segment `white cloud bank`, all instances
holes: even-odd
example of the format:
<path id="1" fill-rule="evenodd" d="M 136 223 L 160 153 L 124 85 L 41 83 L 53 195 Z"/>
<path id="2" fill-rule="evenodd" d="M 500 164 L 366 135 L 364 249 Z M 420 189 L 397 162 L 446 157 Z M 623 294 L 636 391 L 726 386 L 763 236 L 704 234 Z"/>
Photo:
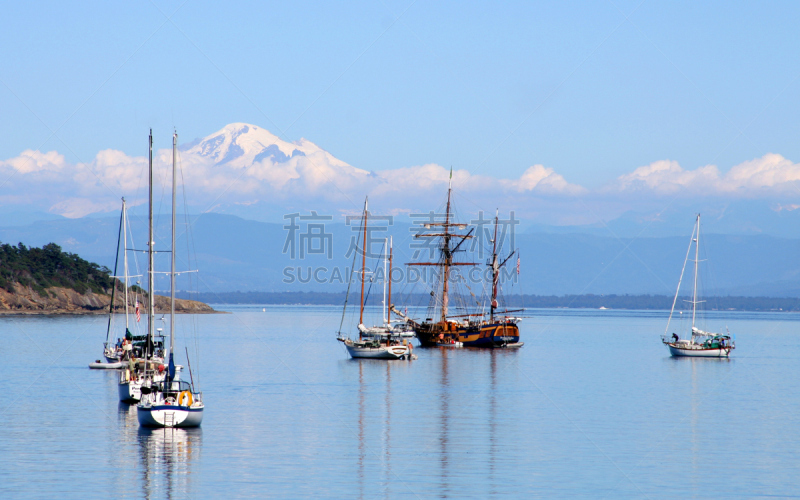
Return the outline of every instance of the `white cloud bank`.
<path id="1" fill-rule="evenodd" d="M 583 194 L 588 191 L 582 186 L 567 183 L 564 177 L 554 172 L 553 168 L 547 168 L 540 164 L 529 167 L 518 180 L 500 180 L 501 184 L 507 187 L 514 189 L 519 192 L 535 192 L 545 194 L 555 194 L 578 195 Z"/>
<path id="2" fill-rule="evenodd" d="M 662 160 L 638 168 L 631 173 L 619 177 L 616 181 L 606 188 L 607 191 L 623 192 L 644 192 L 662 195 L 672 195 L 684 193 L 688 195 L 700 194 L 710 196 L 729 196 L 747 198 L 766 197 L 778 195 L 800 195 L 799 183 L 800 179 L 800 164 L 796 164 L 778 154 L 770 153 L 758 158 L 744 162 L 731 168 L 727 173 L 722 174 L 716 165 L 708 165 L 692 170 L 684 170 L 676 161 Z"/>
<path id="3" fill-rule="evenodd" d="M 368 194 L 396 210 L 430 207 L 432 201 L 440 201 L 450 180 L 450 169 L 434 164 L 371 172 L 351 166 L 307 140 L 287 142 L 256 126 L 238 123 L 232 124 L 180 151 L 181 181 L 196 211 L 221 205 L 253 206 L 262 203 L 336 206 L 344 201 L 355 207 Z M 520 212 L 538 213 L 547 205 L 563 207 L 572 201 L 588 197 L 613 202 L 668 196 L 696 195 L 747 198 L 800 194 L 800 166 L 777 154 L 768 155 L 740 164 L 722 174 L 714 164 L 687 171 L 674 161 L 662 160 L 638 168 L 595 192 L 569 182 L 551 168 L 538 164 L 529 167 L 516 179 L 507 179 L 475 174 L 463 169 L 453 170 L 451 183 L 459 193 L 482 200 L 482 205 L 493 209 L 500 201 L 517 206 Z M 0 162 L 0 205 L 26 204 L 69 217 L 77 217 L 117 209 L 120 196 L 125 196 L 134 204 L 141 203 L 147 196 L 147 158 L 113 150 L 100 151 L 90 163 L 69 164 L 60 153 L 26 150 L 17 157 Z M 153 152 L 157 196 L 168 196 L 172 153 L 169 148 Z M 581 210 L 587 211 L 585 203 L 577 203 Z"/>
<path id="4" fill-rule="evenodd" d="M 332 202 L 360 200 L 366 193 L 398 204 L 425 205 L 430 203 L 431 196 L 442 197 L 450 179 L 450 170 L 439 165 L 429 164 L 376 172 L 371 172 L 351 166 L 304 139 L 291 143 L 281 140 L 265 130 L 249 124 L 232 124 L 179 152 L 182 182 L 195 205 L 229 203 L 246 206 L 264 202 L 278 203 L 283 201 Z M 103 150 L 89 163 L 68 164 L 58 152 L 25 151 L 19 156 L 0 163 L 0 176 L 8 181 L 0 189 L 0 203 L 9 204 L 26 202 L 68 217 L 79 217 L 96 212 L 116 209 L 121 195 L 140 202 L 146 195 L 147 157 L 131 156 L 117 150 Z M 541 165 L 533 165 L 519 179 L 503 179 L 473 174 L 463 169 L 452 171 L 453 187 L 463 193 L 477 192 L 486 197 L 523 194 L 572 196 L 584 192 L 584 188 L 569 183 L 560 175 Z M 172 154 L 170 148 L 154 151 L 154 162 L 156 189 L 160 196 L 164 186 L 168 186 Z"/>

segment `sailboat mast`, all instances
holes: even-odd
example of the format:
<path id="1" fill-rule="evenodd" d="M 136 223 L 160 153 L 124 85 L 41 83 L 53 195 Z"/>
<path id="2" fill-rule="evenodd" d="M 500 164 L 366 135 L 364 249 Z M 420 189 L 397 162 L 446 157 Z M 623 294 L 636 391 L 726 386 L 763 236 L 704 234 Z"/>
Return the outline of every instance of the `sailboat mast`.
<path id="1" fill-rule="evenodd" d="M 123 211 L 121 212 L 117 246 L 116 251 L 114 268 L 112 278 L 113 278 L 111 292 L 111 298 L 109 306 L 109 314 L 108 318 L 106 342 L 104 344 L 104 348 L 107 348 L 110 341 L 111 329 L 115 303 L 115 294 L 117 286 L 117 282 L 118 278 L 117 273 L 118 269 L 119 253 L 121 241 L 122 222 L 124 214 L 124 197 L 123 200 Z M 127 316 L 126 318 L 126 324 L 127 322 Z"/>
<path id="2" fill-rule="evenodd" d="M 360 314 L 359 325 L 363 324 L 364 298 L 365 274 L 365 268 L 367 247 L 366 246 L 368 209 L 368 197 L 365 200 L 363 223 L 362 257 L 361 283 Z M 360 332 L 358 337 L 361 337 Z"/>
<path id="3" fill-rule="evenodd" d="M 154 336 L 154 307 L 155 303 L 154 284 L 154 239 L 153 216 L 153 167 L 152 156 L 153 142 L 152 129 L 150 129 L 149 142 L 149 228 L 148 251 L 148 333 L 148 340 L 145 349 L 147 352 Z"/>
<path id="4" fill-rule="evenodd" d="M 694 265 L 694 282 L 693 299 L 692 330 L 695 326 L 697 295 L 698 267 L 699 255 L 699 243 L 700 221 L 700 214 L 698 214 L 696 221 L 696 234 L 695 245 L 696 249 Z"/>
<path id="5" fill-rule="evenodd" d="M 450 238 L 449 231 L 450 222 L 449 224 L 451 202 L 452 180 L 452 168 L 451 170 L 448 191 L 448 196 L 446 208 L 446 218 L 444 226 L 443 246 L 442 250 L 444 255 L 443 276 L 443 292 L 441 318 L 441 322 L 446 322 L 448 312 L 449 300 L 449 274 L 452 261 L 452 256 L 449 245 Z"/>
<path id="6" fill-rule="evenodd" d="M 386 303 L 387 313 L 387 325 L 390 325 L 391 319 L 391 289 L 392 283 L 391 279 L 392 267 L 393 249 L 392 238 L 390 235 L 389 242 L 389 270 L 386 278 L 388 281 L 388 298 Z"/>
<path id="7" fill-rule="evenodd" d="M 123 238 L 124 270 L 125 275 L 124 280 L 125 291 L 124 292 L 125 312 L 126 334 L 129 328 L 128 308 L 129 304 L 128 302 L 129 298 L 128 296 L 129 276 L 127 250 L 127 224 L 126 226 L 127 219 L 125 198 L 123 196 L 122 201 L 122 222 Z"/>
<path id="8" fill-rule="evenodd" d="M 499 268 L 497 260 L 497 236 L 498 218 L 499 214 L 496 212 L 495 224 L 493 241 L 492 262 L 492 292 L 490 306 L 490 322 L 494 323 L 494 312 L 497 305 L 497 294 L 498 274 Z"/>
<path id="9" fill-rule="evenodd" d="M 170 254 L 171 258 L 170 271 L 170 364 L 172 363 L 174 350 L 175 332 L 175 257 L 176 227 L 176 183 L 177 177 L 176 170 L 177 133 L 175 132 L 173 135 L 172 194 L 171 238 L 171 250 Z"/>
<path id="10" fill-rule="evenodd" d="M 387 301 L 387 282 L 386 278 L 387 274 L 388 254 L 388 238 L 385 238 L 384 243 L 384 268 L 383 291 L 383 306 L 388 308 Z"/>

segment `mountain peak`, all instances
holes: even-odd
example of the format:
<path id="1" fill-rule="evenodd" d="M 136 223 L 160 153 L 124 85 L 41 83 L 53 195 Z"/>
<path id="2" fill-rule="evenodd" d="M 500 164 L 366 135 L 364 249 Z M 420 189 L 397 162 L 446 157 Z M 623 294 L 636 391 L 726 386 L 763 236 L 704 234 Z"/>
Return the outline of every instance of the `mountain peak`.
<path id="1" fill-rule="evenodd" d="M 288 142 L 281 139 L 267 130 L 252 124 L 238 122 L 229 124 L 216 132 L 191 145 L 187 152 L 211 159 L 218 164 L 229 163 L 233 166 L 248 166 L 255 162 L 263 161 L 269 159 L 274 163 L 283 163 L 297 156 L 305 156 L 316 153 L 321 152 L 333 159 L 333 157 L 311 142 L 304 139 L 293 142 Z M 337 161 L 342 164 L 346 163 Z"/>

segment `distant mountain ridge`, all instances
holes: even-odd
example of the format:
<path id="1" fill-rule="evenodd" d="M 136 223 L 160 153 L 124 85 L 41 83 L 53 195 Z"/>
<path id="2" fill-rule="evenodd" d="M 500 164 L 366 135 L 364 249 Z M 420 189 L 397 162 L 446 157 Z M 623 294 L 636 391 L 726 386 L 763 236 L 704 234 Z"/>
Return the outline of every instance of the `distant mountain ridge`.
<path id="1" fill-rule="evenodd" d="M 689 236 L 695 215 L 700 212 L 702 219 L 702 234 L 747 235 L 767 235 L 785 238 L 800 238 L 800 210 L 792 206 L 786 206 L 776 203 L 769 204 L 754 200 L 742 200 L 735 202 L 709 199 L 691 202 L 675 202 L 667 208 L 658 212 L 644 212 L 628 211 L 614 219 L 589 225 L 554 226 L 543 224 L 530 224 L 524 229 L 528 232 L 561 233 L 582 233 L 603 236 L 632 238 L 641 236 L 648 237 Z"/>
<path id="2" fill-rule="evenodd" d="M 585 294 L 643 294 L 674 295 L 690 236 L 624 238 L 582 233 L 550 233 L 530 231 L 515 235 L 521 261 L 518 284 L 506 288 L 505 293 L 546 295 Z M 352 264 L 352 255 L 345 257 L 353 235 L 353 227 L 339 223 L 326 225 L 333 251 L 331 260 L 322 254 L 291 255 L 287 248 L 288 232 L 285 225 L 247 220 L 230 215 L 210 213 L 189 217 L 194 237 L 192 255 L 196 255 L 198 272 L 179 277 L 179 289 L 210 293 L 244 291 L 280 292 L 291 291 L 342 292 L 347 282 L 318 284 L 313 281 L 284 283 L 286 269 L 291 269 L 296 278 L 298 268 L 304 280 L 310 268 L 328 270 L 319 276 L 330 277 L 332 268 L 338 267 L 343 274 Z M 800 297 L 800 239 L 782 238 L 766 235 L 731 235 L 705 234 L 701 250 L 708 259 L 701 267 L 704 296 L 735 295 L 785 297 Z M 51 241 L 94 262 L 112 266 L 119 218 L 107 217 L 42 221 L 24 226 L 0 227 L 0 241 L 23 242 L 29 245 L 42 245 Z M 385 235 L 394 237 L 396 267 L 412 261 L 414 250 L 408 246 L 414 239 L 410 223 L 397 221 Z M 143 218 L 131 217 L 136 245 L 146 240 L 146 224 Z M 395 286 L 393 294 L 424 293 L 423 284 L 405 287 Z M 178 246 L 179 268 L 188 269 L 189 247 Z M 162 218 L 155 234 L 168 238 L 169 220 Z M 167 254 L 158 254 L 156 261 L 157 269 L 168 270 Z M 137 263 L 132 255 L 132 274 L 143 274 L 144 259 Z M 158 275 L 157 290 L 169 289 L 165 275 Z M 168 240 L 157 238 L 156 249 L 168 248 Z M 189 287 L 185 280 L 199 280 L 199 286 Z M 377 265 L 372 258 L 368 266 Z"/>

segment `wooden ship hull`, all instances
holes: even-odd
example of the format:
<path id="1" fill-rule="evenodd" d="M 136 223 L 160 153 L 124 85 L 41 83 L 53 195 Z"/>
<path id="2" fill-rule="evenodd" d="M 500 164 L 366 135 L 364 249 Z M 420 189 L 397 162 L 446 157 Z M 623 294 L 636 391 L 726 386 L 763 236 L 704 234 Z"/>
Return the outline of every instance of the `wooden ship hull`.
<path id="1" fill-rule="evenodd" d="M 521 347 L 519 328 L 515 321 L 504 320 L 491 323 L 465 325 L 454 322 L 420 323 L 413 326 L 421 347 L 433 347 L 443 343 L 461 342 L 464 347 L 486 347 L 490 348 Z"/>
<path id="2" fill-rule="evenodd" d="M 490 347 L 521 347 L 518 323 L 520 319 L 507 314 L 514 312 L 500 305 L 500 270 L 518 251 L 514 250 L 503 259 L 499 254 L 503 244 L 498 245 L 498 215 L 494 220 L 494 233 L 491 239 L 491 258 L 486 264 L 491 272 L 490 295 L 488 303 L 478 304 L 480 311 L 475 311 L 475 304 L 469 305 L 464 299 L 467 294 L 451 287 L 457 287 L 461 280 L 452 278 L 451 273 L 460 266 L 474 267 L 483 265 L 479 262 L 466 262 L 454 259 L 458 253 L 469 251 L 463 245 L 465 241 L 475 238 L 475 226 L 464 232 L 468 225 L 455 220 L 451 205 L 452 183 L 452 169 L 448 189 L 446 206 L 443 221 L 434 217 L 430 222 L 423 223 L 421 230 L 414 237 L 438 240 L 439 258 L 425 262 L 408 262 L 406 266 L 431 266 L 441 270 L 438 281 L 432 288 L 427 321 L 417 322 L 392 306 L 391 311 L 403 319 L 414 331 L 421 345 L 429 347 L 437 346 Z M 483 237 L 485 233 L 485 228 L 479 231 L 477 235 Z M 500 233 L 501 241 L 505 233 Z M 470 289 L 469 294 L 475 296 Z"/>

